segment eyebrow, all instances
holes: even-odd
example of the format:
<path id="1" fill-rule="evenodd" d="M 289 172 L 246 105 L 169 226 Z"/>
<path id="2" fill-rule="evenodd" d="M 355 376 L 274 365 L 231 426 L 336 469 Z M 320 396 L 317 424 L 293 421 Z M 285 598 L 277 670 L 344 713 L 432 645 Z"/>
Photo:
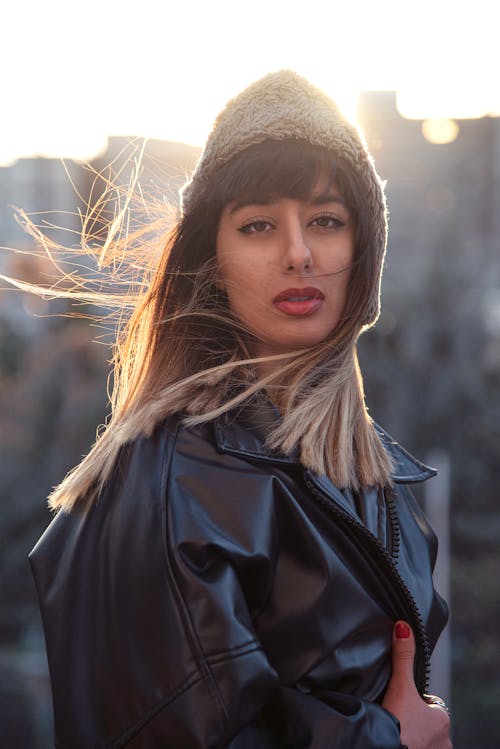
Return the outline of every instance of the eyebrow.
<path id="1" fill-rule="evenodd" d="M 313 206 L 319 206 L 332 203 L 336 203 L 346 208 L 348 207 L 345 202 L 338 193 L 327 191 L 314 196 L 306 202 Z M 264 205 L 262 206 L 271 205 L 281 198 L 278 197 L 270 197 L 257 200 L 242 200 L 235 203 L 229 212 L 231 216 L 239 210 L 248 206 L 256 205 L 257 206 Z"/>
<path id="2" fill-rule="evenodd" d="M 312 205 L 323 205 L 329 203 L 337 203 L 345 207 L 347 207 L 345 202 L 339 194 L 335 192 L 324 192 L 315 196 L 308 202 Z"/>

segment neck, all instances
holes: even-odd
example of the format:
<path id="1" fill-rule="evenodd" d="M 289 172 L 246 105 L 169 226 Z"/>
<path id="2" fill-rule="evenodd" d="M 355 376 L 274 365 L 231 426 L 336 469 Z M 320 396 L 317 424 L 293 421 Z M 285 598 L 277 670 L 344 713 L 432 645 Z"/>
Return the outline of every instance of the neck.
<path id="1" fill-rule="evenodd" d="M 299 354 L 308 350 L 307 348 L 294 350 L 284 348 L 280 350 L 275 347 L 260 342 L 254 346 L 254 355 L 262 359 L 254 365 L 258 379 L 274 376 L 272 386 L 282 387 L 285 383 L 283 378 L 279 374 L 286 366 L 289 362 L 293 361 L 294 357 Z"/>

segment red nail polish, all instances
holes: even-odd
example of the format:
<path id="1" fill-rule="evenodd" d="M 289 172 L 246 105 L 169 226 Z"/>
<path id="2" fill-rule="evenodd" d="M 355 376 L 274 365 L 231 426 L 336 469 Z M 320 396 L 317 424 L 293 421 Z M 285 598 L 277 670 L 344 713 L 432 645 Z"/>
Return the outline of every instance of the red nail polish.
<path id="1" fill-rule="evenodd" d="M 408 639 L 410 636 L 410 629 L 408 625 L 399 621 L 396 625 L 395 630 L 396 638 L 401 639 Z"/>

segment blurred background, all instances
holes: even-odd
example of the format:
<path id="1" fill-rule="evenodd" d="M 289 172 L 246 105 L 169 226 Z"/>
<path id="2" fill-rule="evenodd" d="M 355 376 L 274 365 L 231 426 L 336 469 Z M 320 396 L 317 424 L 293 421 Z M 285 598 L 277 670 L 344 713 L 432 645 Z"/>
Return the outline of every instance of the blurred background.
<path id="1" fill-rule="evenodd" d="M 17 250 L 33 250 L 33 243 L 15 221 L 13 205 L 24 209 L 58 242 L 75 245 L 82 226 L 79 212 L 98 198 L 89 164 L 98 172 L 114 161 L 115 172 L 146 137 L 140 188 L 167 206 L 176 202 L 177 190 L 193 166 L 214 117 L 227 100 L 254 79 L 281 66 L 297 69 L 338 100 L 346 115 L 361 125 L 387 190 L 390 213 L 390 239 L 383 288 L 383 312 L 377 327 L 359 341 L 371 415 L 420 459 L 439 465 L 441 476 L 430 493 L 417 492 L 441 536 L 438 587 L 449 599 L 453 618 L 435 664 L 435 690 L 447 693 L 452 705 L 455 749 L 497 749 L 500 744 L 500 500 L 500 70 L 496 59 L 495 2 L 475 2 L 473 15 L 447 2 L 351 2 L 347 8 L 331 2 L 230 4 L 186 2 L 183 7 L 111 2 L 81 6 L 50 1 L 4 9 L 1 57 L 3 114 L 0 159 L 0 274 L 44 282 L 54 273 L 46 262 Z M 26 555 L 51 519 L 44 502 L 48 492 L 87 451 L 107 413 L 106 389 L 110 351 L 102 330 L 83 318 L 69 318 L 67 302 L 42 300 L 4 288 L 0 289 L 0 746 L 43 749 L 53 745 L 51 705 L 42 630 Z"/>

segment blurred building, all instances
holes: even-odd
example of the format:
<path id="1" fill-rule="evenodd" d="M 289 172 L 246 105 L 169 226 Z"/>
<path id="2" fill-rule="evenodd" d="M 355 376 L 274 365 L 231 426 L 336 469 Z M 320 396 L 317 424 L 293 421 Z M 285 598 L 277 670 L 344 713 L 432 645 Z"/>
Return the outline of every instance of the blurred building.
<path id="1" fill-rule="evenodd" d="M 466 264 L 474 276 L 493 288 L 500 285 L 499 243 L 500 237 L 500 117 L 446 121 L 405 120 L 398 114 L 395 92 L 364 92 L 359 101 L 358 117 L 381 176 L 387 180 L 387 193 L 390 210 L 389 257 L 391 283 L 400 283 L 415 291 L 427 276 L 440 245 L 445 248 L 451 272 L 454 261 Z"/>
<path id="2" fill-rule="evenodd" d="M 176 205 L 178 201 L 178 189 L 183 185 L 193 168 L 200 153 L 200 149 L 185 144 L 154 139 L 147 140 L 145 144 L 143 138 L 111 136 L 108 140 L 107 149 L 92 161 L 91 165 L 97 174 L 102 174 L 106 177 L 110 176 L 116 185 L 127 186 L 138 162 L 140 162 L 140 181 L 141 189 L 146 198 L 159 199 L 166 203 Z"/>
<path id="3" fill-rule="evenodd" d="M 19 223 L 20 211 L 24 212 L 49 240 L 64 247 L 79 247 L 82 228 L 82 222 L 112 184 L 117 188 L 126 189 L 139 162 L 140 180 L 140 192 L 144 197 L 176 205 L 178 190 L 193 167 L 200 150 L 187 145 L 154 140 L 148 141 L 142 154 L 143 139 L 110 136 L 106 151 L 88 164 L 49 158 L 23 158 L 10 165 L 0 168 L 0 246 L 4 249 L 0 254 L 0 273 L 30 282 L 53 283 L 58 277 L 50 263 L 29 253 L 35 248 L 36 242 Z M 27 335 L 39 330 L 39 324 L 33 325 L 33 315 L 45 316 L 63 310 L 65 303 L 60 301 L 48 304 L 34 296 L 5 291 L 0 294 L 0 317 Z M 81 263 L 78 272 L 84 273 L 89 263 L 87 256 L 73 255 L 66 266 L 60 255 L 61 267 L 68 272 Z"/>
<path id="4" fill-rule="evenodd" d="M 18 222 L 23 211 L 45 233 L 50 241 L 61 243 L 78 243 L 80 224 L 79 212 L 84 204 L 82 199 L 88 191 L 88 175 L 80 165 L 70 161 L 66 164 L 62 159 L 42 158 L 22 158 L 10 165 L 0 168 L 0 245 L 2 249 L 0 256 L 0 273 L 30 282 L 43 281 L 50 283 L 51 277 L 42 275 L 48 273 L 54 278 L 50 263 L 44 263 L 30 254 L 36 245 L 35 241 Z M 7 322 L 28 335 L 39 327 L 33 324 L 33 315 L 48 313 L 48 305 L 33 296 L 21 295 L 14 291 L 4 291 L 0 296 L 0 314 Z"/>

